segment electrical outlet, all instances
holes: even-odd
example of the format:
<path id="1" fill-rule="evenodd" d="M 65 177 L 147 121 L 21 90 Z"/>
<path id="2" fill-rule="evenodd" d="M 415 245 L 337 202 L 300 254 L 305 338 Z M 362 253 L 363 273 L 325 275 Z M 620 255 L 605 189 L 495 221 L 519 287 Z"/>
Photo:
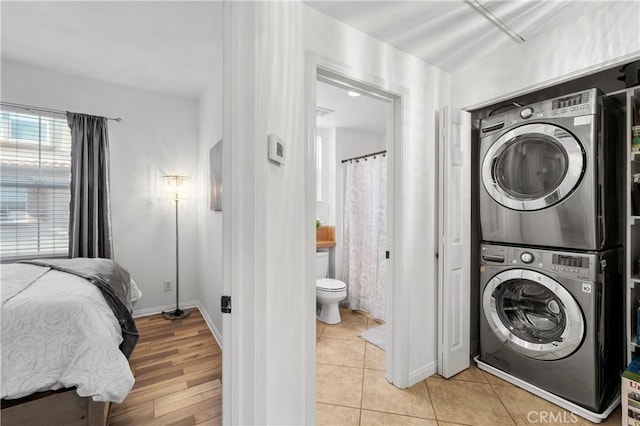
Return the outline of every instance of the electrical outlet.
<path id="1" fill-rule="evenodd" d="M 168 280 L 164 281 L 164 290 L 165 292 L 169 292 L 172 291 L 172 281 Z"/>

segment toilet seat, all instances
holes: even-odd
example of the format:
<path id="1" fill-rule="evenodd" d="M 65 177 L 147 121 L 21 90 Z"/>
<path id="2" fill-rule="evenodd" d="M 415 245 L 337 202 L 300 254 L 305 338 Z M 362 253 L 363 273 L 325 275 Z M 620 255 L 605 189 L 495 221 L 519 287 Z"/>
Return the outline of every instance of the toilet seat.
<path id="1" fill-rule="evenodd" d="M 316 289 L 328 292 L 338 292 L 342 291 L 346 289 L 346 284 L 339 280 L 328 278 L 322 278 L 316 280 Z"/>

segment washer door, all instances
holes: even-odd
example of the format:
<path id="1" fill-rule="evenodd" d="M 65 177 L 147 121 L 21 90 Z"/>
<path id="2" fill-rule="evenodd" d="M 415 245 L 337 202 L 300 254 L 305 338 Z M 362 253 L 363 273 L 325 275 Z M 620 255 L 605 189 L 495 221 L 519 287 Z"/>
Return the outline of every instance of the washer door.
<path id="1" fill-rule="evenodd" d="M 525 211 L 538 210 L 554 205 L 564 199 L 579 183 L 584 171 L 584 153 L 581 145 L 575 137 L 563 128 L 551 124 L 533 123 L 517 127 L 501 135 L 491 146 L 484 158 L 482 166 L 482 179 L 487 192 L 495 201 L 508 208 Z"/>
<path id="2" fill-rule="evenodd" d="M 560 283 L 543 274 L 533 271 L 521 269 L 511 269 L 498 274 L 489 281 L 483 293 L 483 311 L 490 327 L 499 339 L 511 349 L 528 357 L 541 360 L 556 360 L 569 356 L 578 349 L 584 337 L 585 327 L 583 316 L 578 303 Z"/>

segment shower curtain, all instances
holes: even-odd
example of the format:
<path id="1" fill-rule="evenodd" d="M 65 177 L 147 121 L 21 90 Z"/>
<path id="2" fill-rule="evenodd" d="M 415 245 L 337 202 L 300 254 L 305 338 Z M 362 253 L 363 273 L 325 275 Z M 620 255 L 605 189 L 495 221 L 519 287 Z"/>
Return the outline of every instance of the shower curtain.
<path id="1" fill-rule="evenodd" d="M 346 169 L 344 212 L 344 264 L 343 281 L 347 283 L 349 308 L 366 311 L 378 319 L 385 320 L 386 278 L 386 263 L 385 259 L 386 243 L 387 161 L 386 155 L 378 155 L 373 157 L 347 162 Z"/>

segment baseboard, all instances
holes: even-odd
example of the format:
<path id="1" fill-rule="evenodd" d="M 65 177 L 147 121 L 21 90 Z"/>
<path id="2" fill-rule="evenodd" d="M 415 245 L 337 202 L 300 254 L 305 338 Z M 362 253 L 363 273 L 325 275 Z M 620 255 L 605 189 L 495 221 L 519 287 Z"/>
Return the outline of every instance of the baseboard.
<path id="1" fill-rule="evenodd" d="M 222 335 L 215 325 L 208 313 L 200 301 L 196 299 L 196 301 L 181 302 L 180 304 L 181 308 L 195 308 L 199 310 L 205 321 L 205 322 L 212 333 L 219 347 L 222 349 L 222 344 L 223 340 Z M 170 311 L 175 310 L 175 305 L 164 305 L 166 306 L 155 307 L 136 310 L 133 311 L 132 316 L 136 318 L 159 314 L 165 311 Z"/>
<path id="2" fill-rule="evenodd" d="M 436 360 L 417 369 L 409 373 L 409 387 L 410 387 L 419 382 L 426 379 L 436 373 L 437 373 L 437 369 L 438 365 L 437 360 Z"/>
<path id="3" fill-rule="evenodd" d="M 198 301 L 197 306 L 201 313 L 205 321 L 217 342 L 219 347 L 222 349 L 223 339 L 222 335 L 215 325 L 215 324 L 204 307 L 200 301 Z"/>

